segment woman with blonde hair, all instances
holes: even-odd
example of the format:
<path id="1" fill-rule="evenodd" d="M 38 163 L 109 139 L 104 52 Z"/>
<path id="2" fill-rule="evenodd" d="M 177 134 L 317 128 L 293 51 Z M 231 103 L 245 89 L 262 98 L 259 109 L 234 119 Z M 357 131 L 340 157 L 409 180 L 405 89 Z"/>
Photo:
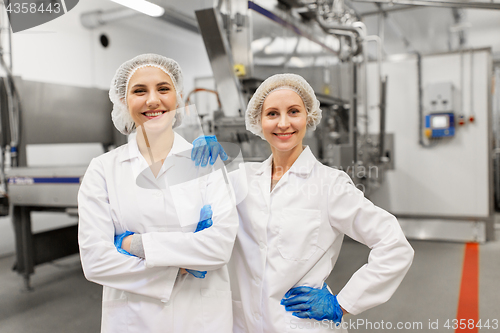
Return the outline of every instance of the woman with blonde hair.
<path id="1" fill-rule="evenodd" d="M 358 314 L 388 300 L 397 288 L 411 265 L 414 252 L 405 237 L 395 217 L 374 205 L 363 196 L 346 173 L 321 164 L 303 142 L 306 132 L 314 130 L 321 120 L 320 104 L 311 87 L 301 76 L 293 74 L 277 74 L 265 80 L 259 87 L 249 102 L 245 117 L 247 130 L 270 143 L 272 155 L 262 163 L 245 163 L 245 168 L 230 174 L 236 195 L 240 224 L 230 264 L 230 270 L 233 298 L 234 332 L 268 333 L 297 332 L 345 332 L 346 325 L 342 325 L 342 318 L 345 313 Z M 359 269 L 337 295 L 333 295 L 325 282 L 337 262 L 344 234 L 371 248 L 368 263 Z"/>
<path id="2" fill-rule="evenodd" d="M 122 64 L 113 78 L 109 96 L 113 104 L 112 116 L 115 127 L 124 134 L 137 133 L 128 143 L 94 159 L 90 164 L 82 182 L 78 197 L 79 220 L 79 241 L 82 266 L 87 279 L 103 286 L 102 321 L 101 332 L 129 332 L 146 333 L 181 332 L 232 332 L 231 296 L 227 266 L 237 230 L 238 220 L 232 197 L 224 180 L 224 166 L 203 175 L 190 159 L 192 145 L 172 130 L 182 122 L 182 71 L 174 60 L 154 54 L 143 54 Z M 186 181 L 178 184 L 174 176 L 180 172 L 189 176 Z"/>

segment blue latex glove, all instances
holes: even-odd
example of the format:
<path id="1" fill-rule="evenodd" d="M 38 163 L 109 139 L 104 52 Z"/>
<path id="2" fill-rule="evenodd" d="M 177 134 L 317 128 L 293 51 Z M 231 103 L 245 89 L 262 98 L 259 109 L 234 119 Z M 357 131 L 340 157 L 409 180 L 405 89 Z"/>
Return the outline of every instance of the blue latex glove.
<path id="1" fill-rule="evenodd" d="M 203 230 L 209 227 L 213 224 L 213 222 L 211 218 L 212 216 L 212 212 L 211 207 L 210 205 L 206 205 L 204 206 L 203 206 L 200 212 L 200 220 L 195 231 L 195 233 Z M 188 269 L 185 270 L 192 275 L 197 278 L 204 278 L 207 272 L 208 271 L 199 271 Z"/>
<path id="2" fill-rule="evenodd" d="M 122 243 L 124 238 L 126 237 L 134 234 L 134 232 L 128 231 L 127 231 L 124 233 L 119 235 L 115 235 L 114 240 L 114 244 L 118 251 L 119 252 L 126 255 L 133 256 L 135 257 L 135 255 L 133 255 L 123 249 L 122 248 Z"/>
<path id="3" fill-rule="evenodd" d="M 210 165 L 213 165 L 217 159 L 218 156 L 224 161 L 228 159 L 228 156 L 224 150 L 221 144 L 217 141 L 216 136 L 201 136 L 193 141 L 193 146 L 191 154 L 191 160 L 195 161 L 195 165 L 199 167 L 200 163 L 202 167 L 206 167 L 210 157 Z"/>
<path id="4" fill-rule="evenodd" d="M 197 226 L 195 233 L 203 230 L 209 227 L 213 224 L 213 222 L 211 218 L 212 216 L 212 212 L 211 207 L 210 205 L 206 205 L 204 206 L 203 206 L 200 212 L 200 221 Z"/>
<path id="5" fill-rule="evenodd" d="M 192 275 L 196 278 L 202 279 L 206 277 L 207 271 L 200 271 L 188 269 L 185 269 L 188 273 Z"/>
<path id="6" fill-rule="evenodd" d="M 343 315 L 343 311 L 337 301 L 336 295 L 332 295 L 328 289 L 325 282 L 322 289 L 313 288 L 304 286 L 300 287 L 296 287 L 289 290 L 281 301 L 281 305 L 285 305 L 286 311 L 293 311 L 292 315 L 293 315 L 299 318 L 305 318 L 314 319 L 320 321 L 325 319 L 334 321 L 336 323 L 340 323 Z"/>

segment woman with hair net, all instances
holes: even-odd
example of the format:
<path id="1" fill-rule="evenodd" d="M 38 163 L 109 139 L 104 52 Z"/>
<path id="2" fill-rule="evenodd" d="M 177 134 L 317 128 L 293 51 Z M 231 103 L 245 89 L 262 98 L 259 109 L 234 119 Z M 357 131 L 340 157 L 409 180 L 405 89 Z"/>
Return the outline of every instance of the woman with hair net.
<path id="1" fill-rule="evenodd" d="M 234 332 L 268 333 L 273 332 L 346 332 L 348 322 L 341 322 L 345 313 L 357 314 L 387 301 L 395 291 L 411 265 L 414 253 L 394 216 L 375 206 L 356 188 L 346 173 L 321 164 L 303 142 L 306 132 L 314 130 L 321 118 L 320 104 L 311 87 L 301 76 L 293 74 L 278 74 L 267 79 L 259 87 L 249 102 L 245 117 L 247 129 L 270 143 L 272 155 L 262 163 L 246 163 L 243 168 L 230 174 L 236 196 L 240 224 L 231 260 L 229 265 L 233 297 Z M 371 248 L 368 263 L 359 269 L 337 295 L 332 294 L 325 281 L 332 271 L 339 254 L 344 234 Z"/>
<path id="2" fill-rule="evenodd" d="M 102 320 L 101 332 L 135 332 L 140 333 L 189 332 L 232 332 L 231 295 L 227 265 L 235 239 L 238 222 L 233 196 L 224 179 L 223 166 L 204 173 L 190 160 L 192 145 L 172 130 L 182 122 L 182 98 L 183 80 L 180 67 L 174 60 L 153 54 L 143 54 L 122 64 L 111 81 L 110 98 L 113 104 L 112 119 L 116 128 L 123 134 L 138 133 L 128 143 L 92 160 L 83 179 L 78 196 L 79 222 L 79 242 L 82 265 L 86 278 L 103 286 Z M 185 177 L 182 183 L 178 181 L 179 176 Z"/>

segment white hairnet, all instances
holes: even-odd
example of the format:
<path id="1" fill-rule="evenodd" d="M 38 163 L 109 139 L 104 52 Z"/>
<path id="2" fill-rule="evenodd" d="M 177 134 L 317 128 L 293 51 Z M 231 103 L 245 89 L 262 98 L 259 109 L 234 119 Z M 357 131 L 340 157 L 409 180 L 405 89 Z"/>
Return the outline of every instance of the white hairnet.
<path id="1" fill-rule="evenodd" d="M 183 78 L 181 69 L 177 62 L 169 58 L 155 54 L 142 54 L 122 64 L 117 70 L 112 80 L 109 95 L 110 99 L 113 104 L 112 116 L 112 120 L 116 128 L 123 134 L 127 135 L 131 133 L 135 130 L 135 124 L 128 110 L 126 99 L 129 81 L 133 74 L 139 69 L 148 66 L 157 67 L 166 73 L 172 80 L 176 92 L 177 108 L 173 127 L 179 126 L 182 121 L 182 114 L 179 109 L 183 107 L 184 103 L 182 99 L 183 85 Z"/>
<path id="2" fill-rule="evenodd" d="M 274 91 L 282 89 L 289 89 L 297 93 L 303 101 L 307 112 L 307 129 L 315 130 L 320 121 L 322 112 L 320 108 L 320 104 L 316 97 L 313 89 L 305 79 L 299 75 L 295 74 L 276 74 L 265 80 L 258 88 L 252 97 L 248 104 L 245 116 L 246 129 L 264 139 L 261 122 L 262 107 L 267 96 Z"/>

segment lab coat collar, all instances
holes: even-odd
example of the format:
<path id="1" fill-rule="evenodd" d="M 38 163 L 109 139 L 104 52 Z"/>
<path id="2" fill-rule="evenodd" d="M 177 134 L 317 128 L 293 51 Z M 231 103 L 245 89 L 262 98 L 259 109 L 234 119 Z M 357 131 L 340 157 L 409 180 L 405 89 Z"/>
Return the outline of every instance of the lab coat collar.
<path id="1" fill-rule="evenodd" d="M 272 163 L 273 159 L 273 155 L 271 154 L 269 158 L 262 162 L 258 169 L 256 171 L 256 175 L 260 175 L 264 173 L 268 168 L 271 168 Z"/>
<path id="2" fill-rule="evenodd" d="M 306 176 L 310 174 L 317 160 L 310 150 L 309 146 L 304 146 L 303 150 L 297 159 L 289 170 L 290 173 L 300 174 L 301 175 Z M 257 169 L 256 174 L 260 175 L 264 173 L 264 171 L 271 168 L 273 159 L 272 153 L 271 156 L 261 164 L 261 166 Z"/>
<path id="3" fill-rule="evenodd" d="M 157 180 L 159 180 L 165 172 L 174 166 L 175 162 L 175 158 L 168 158 L 174 156 L 184 158 L 190 158 L 192 145 L 181 136 L 174 132 L 174 141 L 172 147 L 156 177 L 154 177 L 153 173 L 145 170 L 149 169 L 145 159 L 141 154 L 138 147 L 136 138 L 132 137 L 128 144 L 128 149 L 124 149 L 122 152 L 121 161 L 137 161 L 138 163 L 132 162 L 133 175 L 137 179 L 141 173 L 153 183 L 157 183 Z"/>
<path id="4" fill-rule="evenodd" d="M 256 172 L 256 174 L 260 180 L 258 183 L 260 188 L 262 197 L 263 197 L 265 202 L 268 210 L 270 207 L 270 193 L 272 166 L 273 157 L 271 153 L 271 156 L 260 165 Z"/>
<path id="5" fill-rule="evenodd" d="M 289 170 L 285 173 L 276 186 L 273 191 L 282 186 L 287 182 L 290 173 L 294 173 L 302 176 L 306 178 L 310 173 L 316 161 L 316 159 L 308 146 L 305 146 L 302 152 Z M 256 175 L 260 177 L 259 186 L 268 209 L 270 208 L 271 177 L 272 171 L 273 154 L 268 159 L 263 162 L 256 171 Z"/>
<path id="6" fill-rule="evenodd" d="M 311 172 L 317 160 L 311 151 L 309 146 L 305 146 L 305 147 L 297 159 L 289 170 L 290 173 L 298 174 L 304 176 L 308 176 Z"/>
<path id="7" fill-rule="evenodd" d="M 175 155 L 179 156 L 190 157 L 190 152 L 192 148 L 191 144 L 181 136 L 174 131 L 174 140 L 172 148 L 167 157 L 175 154 Z M 127 149 L 123 149 L 119 160 L 122 162 L 136 158 L 140 158 L 141 154 L 138 148 L 136 136 L 132 136 L 129 141 L 127 145 Z"/>

